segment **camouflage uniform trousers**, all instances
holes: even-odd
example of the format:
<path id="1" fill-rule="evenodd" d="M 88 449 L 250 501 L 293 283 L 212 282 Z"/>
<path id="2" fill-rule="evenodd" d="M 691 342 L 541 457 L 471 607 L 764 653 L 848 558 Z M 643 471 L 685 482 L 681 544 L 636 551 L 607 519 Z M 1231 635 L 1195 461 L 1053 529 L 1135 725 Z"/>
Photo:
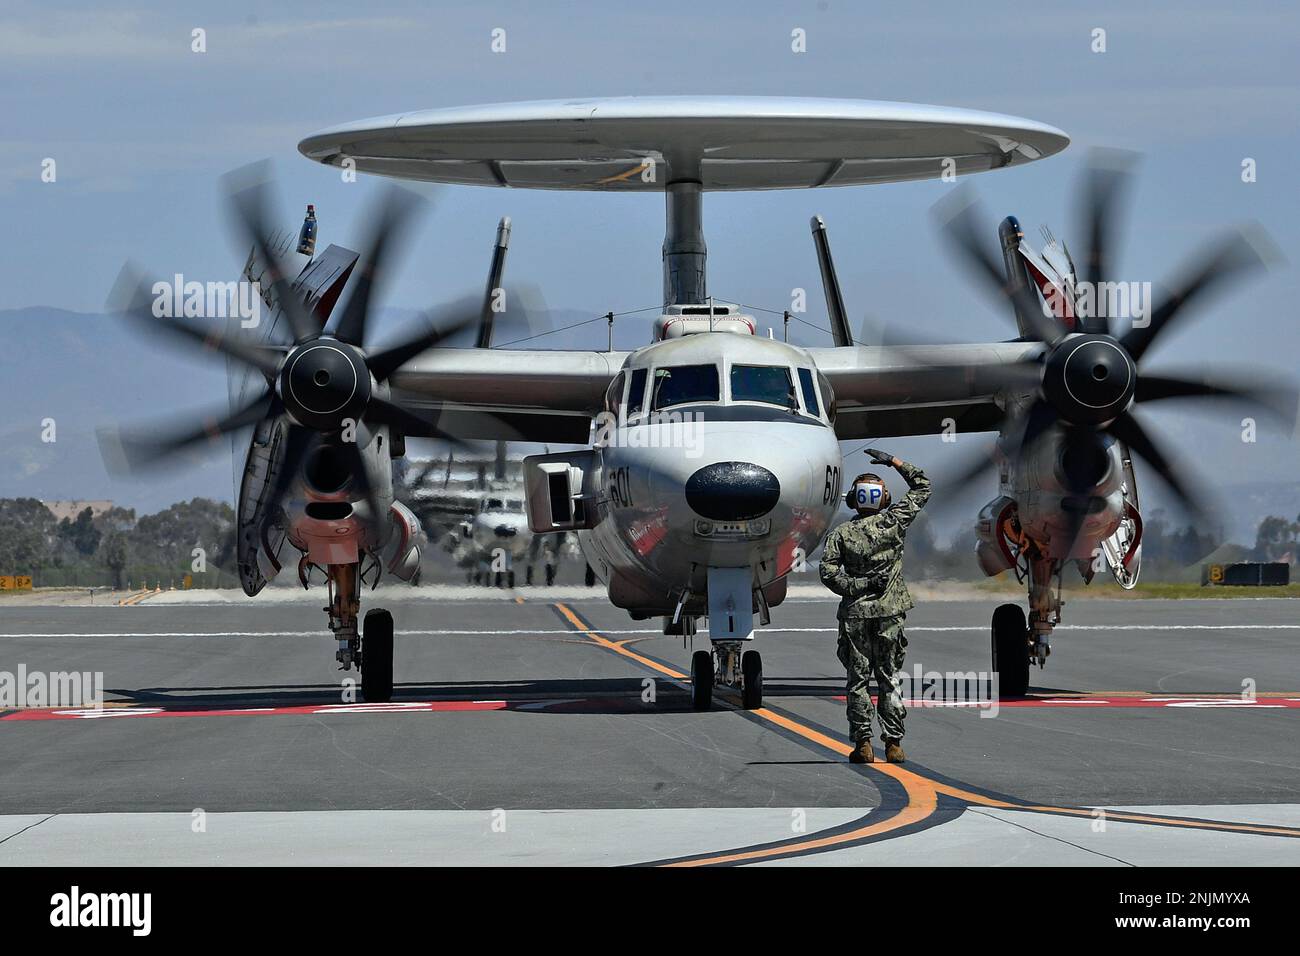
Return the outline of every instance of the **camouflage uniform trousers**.
<path id="1" fill-rule="evenodd" d="M 905 615 L 851 619 L 839 622 L 838 657 L 847 670 L 847 713 L 851 738 L 856 744 L 872 737 L 872 718 L 877 712 L 883 739 L 894 740 L 903 738 L 906 712 L 900 691 L 900 675 L 903 669 L 907 640 L 903 631 Z M 868 684 L 874 675 L 879 699 L 878 707 L 873 707 Z"/>

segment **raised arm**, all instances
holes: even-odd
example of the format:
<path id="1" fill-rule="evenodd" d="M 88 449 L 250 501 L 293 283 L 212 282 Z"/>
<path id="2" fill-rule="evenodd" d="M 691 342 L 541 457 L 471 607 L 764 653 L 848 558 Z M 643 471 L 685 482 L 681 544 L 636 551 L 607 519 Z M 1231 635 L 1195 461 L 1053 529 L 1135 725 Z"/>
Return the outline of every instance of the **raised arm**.
<path id="1" fill-rule="evenodd" d="M 903 529 L 908 528 L 929 499 L 931 492 L 931 482 L 921 469 L 890 454 L 870 447 L 865 451 L 871 462 L 879 464 L 887 464 L 896 469 L 906 481 L 910 490 L 899 502 L 888 509 L 888 514 L 894 518 Z"/>
<path id="2" fill-rule="evenodd" d="M 896 507 L 890 509 L 896 516 L 902 527 L 906 528 L 911 524 L 930 498 L 932 490 L 931 482 L 920 468 L 910 463 L 894 458 L 893 465 L 906 481 L 910 489 Z"/>

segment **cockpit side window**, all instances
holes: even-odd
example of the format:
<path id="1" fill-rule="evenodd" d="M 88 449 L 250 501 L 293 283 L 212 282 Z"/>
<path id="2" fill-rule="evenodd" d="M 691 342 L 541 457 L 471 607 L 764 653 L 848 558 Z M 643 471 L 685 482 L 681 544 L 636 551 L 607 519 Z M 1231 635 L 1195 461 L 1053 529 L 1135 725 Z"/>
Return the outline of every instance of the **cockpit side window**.
<path id="1" fill-rule="evenodd" d="M 715 365 L 693 365 L 655 368 L 653 388 L 652 409 L 656 411 L 678 405 L 702 402 L 716 402 L 720 400 L 720 390 L 718 370 Z"/>
<path id="2" fill-rule="evenodd" d="M 810 415 L 820 417 L 820 408 L 811 370 L 806 368 L 798 368 L 798 375 L 805 408 Z"/>
<path id="3" fill-rule="evenodd" d="M 638 414 L 644 409 L 645 401 L 645 389 L 647 377 L 647 368 L 637 368 L 632 371 L 627 401 L 627 413 L 628 417 Z"/>
<path id="4" fill-rule="evenodd" d="M 759 402 L 797 410 L 798 404 L 789 369 L 783 366 L 732 365 L 730 373 L 731 401 L 736 402 Z"/>
<path id="5" fill-rule="evenodd" d="M 622 400 L 623 390 L 626 380 L 625 372 L 620 372 L 611 383 L 606 393 L 604 405 L 605 411 L 613 415 L 617 414 Z"/>
<path id="6" fill-rule="evenodd" d="M 834 426 L 836 419 L 836 408 L 834 391 L 827 377 L 819 371 L 818 376 L 818 381 L 822 398 L 826 409 L 827 419 Z"/>

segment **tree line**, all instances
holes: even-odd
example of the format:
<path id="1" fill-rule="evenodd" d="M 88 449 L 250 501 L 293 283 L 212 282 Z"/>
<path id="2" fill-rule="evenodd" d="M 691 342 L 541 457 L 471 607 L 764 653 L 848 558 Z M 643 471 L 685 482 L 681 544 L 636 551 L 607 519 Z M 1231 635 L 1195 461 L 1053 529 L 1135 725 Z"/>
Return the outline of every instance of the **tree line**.
<path id="1" fill-rule="evenodd" d="M 0 499 L 0 575 L 31 575 L 34 586 L 181 587 L 186 575 L 191 575 L 193 587 L 228 587 L 237 586 L 235 515 L 230 505 L 201 497 L 178 503 L 156 513 L 137 516 L 134 509 L 113 507 L 95 516 L 88 506 L 73 518 L 57 519 L 39 499 L 29 498 Z"/>

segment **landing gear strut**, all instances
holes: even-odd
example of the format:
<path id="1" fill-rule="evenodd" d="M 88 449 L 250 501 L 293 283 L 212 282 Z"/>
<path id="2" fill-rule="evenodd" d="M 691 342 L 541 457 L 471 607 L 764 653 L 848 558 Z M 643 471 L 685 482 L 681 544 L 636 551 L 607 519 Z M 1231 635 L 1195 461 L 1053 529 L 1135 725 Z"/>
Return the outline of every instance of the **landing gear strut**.
<path id="1" fill-rule="evenodd" d="M 367 702 L 386 702 L 391 699 L 393 686 L 393 621 L 390 613 L 382 609 L 373 609 L 367 612 L 363 635 L 358 631 L 360 564 L 340 564 L 328 566 L 329 605 L 325 609 L 329 617 L 329 626 L 338 643 L 336 658 L 342 670 L 351 670 L 354 665 L 361 670 L 363 696 Z"/>
<path id="2" fill-rule="evenodd" d="M 361 660 L 361 645 L 357 619 L 360 605 L 358 564 L 336 564 L 327 567 L 329 605 L 324 609 L 329 617 L 329 627 L 338 641 L 336 656 L 342 670 L 351 670 L 354 663 L 360 668 Z"/>

